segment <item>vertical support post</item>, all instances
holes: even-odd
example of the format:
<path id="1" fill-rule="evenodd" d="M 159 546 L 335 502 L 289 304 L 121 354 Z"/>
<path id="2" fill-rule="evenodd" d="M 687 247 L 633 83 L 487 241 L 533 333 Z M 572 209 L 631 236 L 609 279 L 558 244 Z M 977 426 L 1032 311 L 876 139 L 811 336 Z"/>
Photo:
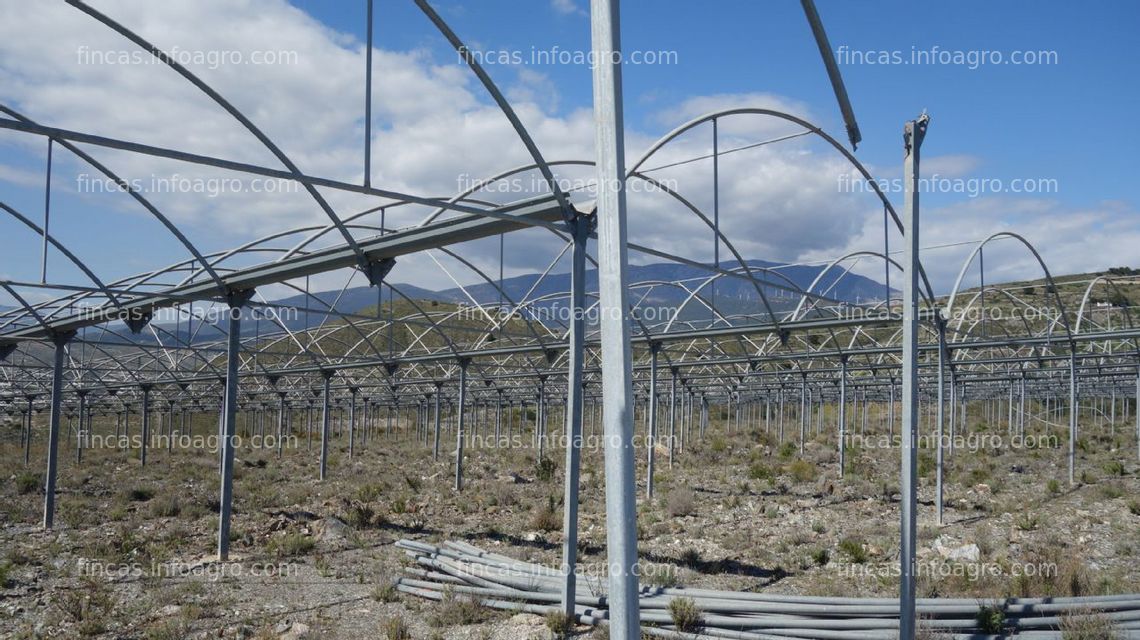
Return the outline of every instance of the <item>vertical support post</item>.
<path id="1" fill-rule="evenodd" d="M 331 422 L 331 379 L 335 374 L 334 370 L 325 369 L 320 372 L 323 378 L 322 405 L 321 446 L 319 468 L 319 480 L 324 480 L 327 475 L 327 467 Z"/>
<path id="2" fill-rule="evenodd" d="M 1075 448 L 1077 436 L 1077 421 L 1079 409 L 1077 394 L 1076 363 L 1076 343 L 1070 343 L 1071 352 L 1069 362 L 1069 433 L 1068 456 L 1068 472 L 1070 485 L 1075 484 Z"/>
<path id="3" fill-rule="evenodd" d="M 658 412 L 657 379 L 658 357 L 661 343 L 653 342 L 649 344 L 651 357 L 650 364 L 649 395 L 649 430 L 647 448 L 647 470 L 646 493 L 647 498 L 652 499 L 654 492 L 655 453 L 657 438 L 657 416 Z"/>
<path id="4" fill-rule="evenodd" d="M 800 427 L 800 444 L 799 448 L 800 454 L 804 453 L 806 437 L 808 415 L 807 414 L 807 374 L 803 373 L 801 379 Z"/>
<path id="5" fill-rule="evenodd" d="M 356 419 L 357 397 L 359 391 L 358 387 L 352 386 L 350 390 L 349 428 L 349 457 L 351 460 L 354 456 L 355 436 Z"/>
<path id="6" fill-rule="evenodd" d="M 586 245 L 589 229 L 589 219 L 579 215 L 571 223 L 573 234 L 570 306 L 573 311 L 568 341 L 567 405 L 565 410 L 566 462 L 564 497 L 563 558 L 564 583 L 561 603 L 563 611 L 571 620 L 574 616 L 576 601 L 576 576 L 575 572 L 578 536 L 579 481 L 583 419 L 583 371 L 585 324 L 584 320 L 585 300 Z"/>
<path id="7" fill-rule="evenodd" d="M 609 567 L 610 633 L 613 640 L 636 640 L 640 635 L 637 566 L 636 505 L 630 401 L 633 397 L 628 294 L 626 278 L 627 261 L 624 136 L 620 42 L 620 0 L 591 0 L 591 37 L 594 59 L 600 62 L 593 66 L 593 83 L 598 185 L 598 245 L 601 348 L 605 460 L 607 543 Z"/>
<path id="8" fill-rule="evenodd" d="M 918 277 L 919 255 L 919 198 L 918 183 L 920 168 L 919 153 L 930 119 L 924 115 L 906 124 L 904 131 L 905 154 L 904 163 L 904 270 L 902 336 L 902 417 L 901 432 L 903 436 L 901 463 L 900 580 L 900 640 L 912 640 L 915 636 L 916 611 L 917 463 L 916 451 L 918 431 L 918 356 L 917 347 L 919 300 Z"/>
<path id="9" fill-rule="evenodd" d="M 283 451 L 283 441 L 285 433 L 286 407 L 286 402 L 287 393 L 283 391 L 278 393 L 279 400 L 278 413 L 277 438 L 277 457 L 281 459 Z"/>
<path id="10" fill-rule="evenodd" d="M 234 439 L 236 435 L 236 421 L 238 397 L 238 372 L 240 360 L 241 318 L 241 307 L 249 298 L 253 291 L 233 293 L 229 294 L 227 356 L 227 371 L 223 404 L 223 426 L 218 543 L 217 544 L 219 560 L 228 560 L 228 553 L 233 489 Z"/>
<path id="11" fill-rule="evenodd" d="M 33 430 L 34 403 L 35 399 L 35 395 L 27 395 L 26 428 L 24 442 L 24 466 L 27 467 L 30 462 L 30 452 Z M 1140 411 L 1137 411 L 1138 415 L 1140 415 Z"/>
<path id="12" fill-rule="evenodd" d="M 847 370 L 847 355 L 840 355 L 840 362 L 841 366 L 840 371 L 839 390 L 838 413 L 838 435 L 839 475 L 842 479 L 845 473 L 846 425 L 846 392 Z"/>
<path id="13" fill-rule="evenodd" d="M 433 408 L 434 422 L 433 460 L 438 460 L 440 447 L 441 425 L 441 383 L 437 382 L 435 383 L 434 406 Z"/>
<path id="14" fill-rule="evenodd" d="M 945 333 L 946 325 L 944 318 L 936 318 L 938 334 L 939 349 L 938 354 L 937 391 L 937 406 L 936 411 L 937 429 L 936 472 L 936 501 L 937 521 L 940 526 L 944 523 L 944 470 L 945 428 L 944 415 L 945 403 L 944 394 L 945 390 L 944 373 L 946 365 L 949 360 L 946 345 Z"/>
<path id="15" fill-rule="evenodd" d="M 673 466 L 674 454 L 674 447 L 676 439 L 676 417 L 677 411 L 676 390 L 679 371 L 677 367 L 671 367 L 671 375 L 669 397 L 669 429 L 668 456 L 668 462 L 671 470 Z M 1140 377 L 1138 377 L 1138 397 L 1140 397 Z M 1137 424 L 1140 425 L 1140 419 Z"/>
<path id="16" fill-rule="evenodd" d="M 54 527 L 55 494 L 57 474 L 58 436 L 59 434 L 63 388 L 63 369 L 67 343 L 75 336 L 74 332 L 53 334 L 52 339 L 54 346 L 51 395 L 50 400 L 49 429 L 47 448 L 47 466 L 45 476 L 45 489 L 43 523 L 43 528 L 48 531 Z M 29 441 L 31 415 L 29 398 Z"/>
<path id="17" fill-rule="evenodd" d="M 87 414 L 87 408 L 86 399 L 88 392 L 84 390 L 79 390 L 77 394 L 79 398 L 79 428 L 77 434 L 76 461 L 77 465 L 82 462 L 82 454 L 85 441 L 88 435 L 86 429 L 89 422 Z"/>
<path id="18" fill-rule="evenodd" d="M 456 447 L 455 456 L 455 479 L 454 488 L 457 492 L 462 490 L 463 484 L 463 461 L 465 408 L 466 396 L 468 359 L 463 358 L 459 360 L 459 387 L 458 394 Z"/>
<path id="19" fill-rule="evenodd" d="M 372 83 L 373 67 L 372 60 L 373 38 L 373 0 L 367 0 L 366 24 L 366 79 L 365 94 L 364 169 L 364 176 L 363 185 L 369 188 L 371 175 L 371 138 L 372 116 Z"/>
<path id="20" fill-rule="evenodd" d="M 149 442 L 150 422 L 150 392 L 153 386 L 145 384 L 140 387 L 142 391 L 141 416 L 141 441 L 140 458 L 141 466 L 146 467 Z"/>
<path id="21" fill-rule="evenodd" d="M 495 439 L 496 447 L 498 447 L 500 443 L 503 412 L 503 391 L 500 387 L 497 391 L 497 397 L 495 425 Z"/>

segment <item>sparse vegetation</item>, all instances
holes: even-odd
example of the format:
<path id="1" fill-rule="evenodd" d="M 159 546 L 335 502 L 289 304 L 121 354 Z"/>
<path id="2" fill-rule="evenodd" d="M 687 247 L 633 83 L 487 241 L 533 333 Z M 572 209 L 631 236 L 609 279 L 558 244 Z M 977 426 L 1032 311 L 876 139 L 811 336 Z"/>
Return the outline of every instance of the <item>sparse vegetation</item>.
<path id="1" fill-rule="evenodd" d="M 692 599 L 683 597 L 675 597 L 670 602 L 668 608 L 673 625 L 682 633 L 694 633 L 699 629 L 702 623 L 702 615 L 700 610 Z"/>
<path id="2" fill-rule="evenodd" d="M 668 492 L 665 501 L 666 512 L 673 517 L 677 517 L 690 516 L 696 514 L 696 499 L 694 494 L 690 489 L 683 487 L 678 487 Z"/>

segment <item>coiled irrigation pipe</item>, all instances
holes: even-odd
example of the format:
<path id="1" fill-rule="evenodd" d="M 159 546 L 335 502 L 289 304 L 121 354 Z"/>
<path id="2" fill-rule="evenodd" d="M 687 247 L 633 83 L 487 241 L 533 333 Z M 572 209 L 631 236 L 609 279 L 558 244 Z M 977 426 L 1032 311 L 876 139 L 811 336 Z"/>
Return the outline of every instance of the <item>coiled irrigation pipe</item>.
<path id="1" fill-rule="evenodd" d="M 704 589 L 643 586 L 639 601 L 643 632 L 649 636 L 685 640 L 728 638 L 740 640 L 894 640 L 898 635 L 898 600 L 887 598 L 849 598 L 750 593 Z M 556 569 L 489 552 L 459 540 L 437 545 L 403 539 L 395 543 L 417 563 L 395 582 L 398 591 L 437 601 L 460 594 L 490 608 L 543 615 L 561 612 L 562 574 Z M 1104 596 L 994 599 L 926 598 L 917 600 L 917 610 L 925 628 L 949 640 L 987 640 L 1013 636 L 1027 640 L 1060 640 L 1060 627 L 1065 616 L 1094 615 L 1111 624 L 1119 640 L 1140 640 L 1140 593 Z M 590 625 L 609 624 L 604 580 L 579 575 L 575 598 L 575 622 Z M 700 614 L 699 632 L 686 632 L 676 629 L 669 605 L 678 598 L 690 599 Z M 1003 612 L 1002 635 L 989 635 L 979 626 L 978 613 L 983 605 Z"/>

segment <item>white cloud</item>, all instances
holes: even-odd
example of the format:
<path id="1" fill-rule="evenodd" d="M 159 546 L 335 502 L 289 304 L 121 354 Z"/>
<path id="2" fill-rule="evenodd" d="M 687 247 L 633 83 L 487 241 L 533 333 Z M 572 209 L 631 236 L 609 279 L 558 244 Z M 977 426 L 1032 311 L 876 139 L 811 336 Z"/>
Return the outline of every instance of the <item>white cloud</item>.
<path id="1" fill-rule="evenodd" d="M 564 15 L 588 15 L 586 11 L 579 7 L 575 0 L 551 0 L 551 7 L 558 13 Z"/>
<path id="2" fill-rule="evenodd" d="M 95 5 L 164 49 L 185 52 L 238 52 L 247 59 L 256 52 L 296 57 L 274 65 L 192 63 L 188 65 L 267 133 L 306 173 L 355 182 L 362 180 L 364 46 L 355 38 L 334 31 L 281 0 L 201 0 L 191 3 L 155 3 L 136 0 L 103 0 Z M 45 124 L 270 166 L 281 166 L 256 139 L 196 89 L 165 66 L 154 64 L 89 64 L 96 52 L 137 51 L 129 42 L 67 4 L 0 0 L 0 100 Z M 468 70 L 454 63 L 438 64 L 427 51 L 374 51 L 373 186 L 422 195 L 449 196 L 470 181 L 531 161 L 523 145 Z M 802 138 L 722 156 L 720 164 L 722 230 L 747 258 L 793 261 L 823 259 L 857 249 L 882 248 L 881 208 L 872 196 L 839 191 L 835 177 L 847 169 L 840 156 L 820 142 Z M 924 215 L 924 244 L 957 242 L 1008 228 L 1027 230 L 1057 272 L 1076 271 L 1128 263 L 1139 238 L 1113 203 L 1082 209 L 1062 206 L 1049 199 L 1013 200 L 986 196 Z M 307 194 L 240 193 L 211 196 L 159 192 L 149 196 L 204 250 L 231 248 L 249 239 L 303 225 L 326 224 L 327 218 Z M 492 70 L 547 159 L 593 160 L 594 121 L 589 108 L 563 110 L 557 87 L 544 75 L 527 68 Z M 712 232 L 697 217 L 663 194 L 630 194 L 630 241 L 697 260 L 712 259 Z M 815 120 L 807 104 L 771 93 L 693 96 L 649 119 L 667 130 L 706 113 L 730 108 L 765 107 Z M 776 118 L 738 115 L 719 120 L 719 142 L 722 151 L 801 131 L 798 126 Z M 92 147 L 90 152 L 130 179 L 181 174 L 213 178 L 232 174 Z M 549 232 L 534 229 L 508 238 L 507 270 L 544 269 L 561 247 Z M 713 210 L 711 160 L 703 159 L 652 174 L 669 181 L 711 217 Z M 702 124 L 653 156 L 646 168 L 710 154 L 711 127 Z M 393 279 L 431 288 L 450 283 L 429 260 L 408 258 L 398 266 Z M 973 155 L 926 157 L 923 170 L 949 176 L 969 174 L 981 164 Z M 995 251 L 986 268 L 1010 277 L 1030 277 L 1034 268 L 1022 254 Z M 122 210 L 144 217 L 127 197 L 79 194 L 73 206 L 99 211 Z M 321 189 L 341 217 L 378 205 L 375 199 Z M 38 173 L 6 158 L 0 169 L 0 183 L 33 188 Z M 484 267 L 497 261 L 497 242 L 463 244 L 463 255 Z M 388 227 L 416 224 L 428 209 L 404 206 L 387 211 Z M 3 138 L 27 162 L 43 149 L 34 138 L 7 133 Z M 655 139 L 648 132 L 627 130 L 627 160 L 632 163 Z M 111 232 L 93 242 L 106 257 L 132 254 Z M 63 157 L 57 182 L 71 185 L 83 167 Z M 940 259 L 929 267 L 941 281 L 956 274 L 958 262 Z M 526 196 L 525 189 L 479 196 L 504 202 Z M 559 168 L 560 177 L 589 179 L 589 169 Z M 552 6 L 564 14 L 581 10 L 576 2 L 554 0 Z M 273 243 L 286 248 L 298 244 L 304 233 Z M 155 224 L 154 242 L 169 242 L 168 234 Z M 122 260 L 108 260 L 100 266 L 108 270 L 125 268 Z M 245 262 L 270 260 L 278 254 L 260 253 Z M 631 253 L 634 261 L 655 262 L 660 259 Z M 171 242 L 171 262 L 185 253 Z M 360 220 L 378 226 L 379 213 Z M 343 274 L 321 279 L 331 287 Z M 330 233 L 317 246 L 339 240 Z"/>

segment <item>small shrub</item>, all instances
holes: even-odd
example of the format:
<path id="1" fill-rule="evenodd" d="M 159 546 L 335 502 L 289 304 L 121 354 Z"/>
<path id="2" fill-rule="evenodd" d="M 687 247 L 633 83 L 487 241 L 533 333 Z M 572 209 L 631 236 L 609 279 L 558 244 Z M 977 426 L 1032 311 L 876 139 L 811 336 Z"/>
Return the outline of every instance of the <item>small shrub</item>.
<path id="1" fill-rule="evenodd" d="M 1121 477 L 1125 475 L 1125 469 L 1123 464 L 1118 461 L 1111 461 L 1102 466 L 1108 476 Z"/>
<path id="2" fill-rule="evenodd" d="M 1035 514 L 1027 512 L 1020 515 L 1015 521 L 1015 525 L 1022 531 L 1031 531 L 1036 530 L 1039 525 L 1039 517 Z"/>
<path id="3" fill-rule="evenodd" d="M 666 498 L 665 503 L 666 510 L 669 515 L 673 517 L 689 516 L 695 514 L 695 496 L 691 490 L 682 487 L 673 490 L 669 492 Z"/>
<path id="4" fill-rule="evenodd" d="M 770 480 L 774 477 L 772 471 L 766 466 L 759 462 L 755 462 L 749 466 L 749 478 L 756 480 Z"/>
<path id="5" fill-rule="evenodd" d="M 673 623 L 677 630 L 683 633 L 692 633 L 699 629 L 701 625 L 701 612 L 693 600 L 689 598 L 681 597 L 670 601 L 668 609 Z"/>
<path id="6" fill-rule="evenodd" d="M 154 496 L 155 493 L 153 489 L 138 487 L 130 488 L 126 493 L 126 497 L 129 501 L 136 502 L 145 502 L 151 500 Z"/>
<path id="7" fill-rule="evenodd" d="M 382 492 L 380 485 L 369 483 L 369 484 L 365 484 L 358 488 L 357 493 L 357 499 L 365 503 L 377 501 Z"/>
<path id="8" fill-rule="evenodd" d="M 700 566 L 701 562 L 701 556 L 699 550 L 693 547 L 687 547 L 681 554 L 679 560 L 685 566 L 692 568 Z"/>
<path id="9" fill-rule="evenodd" d="M 546 626 L 555 636 L 562 637 L 568 636 L 575 629 L 575 622 L 574 618 L 561 611 L 552 611 L 546 615 L 545 620 Z"/>
<path id="10" fill-rule="evenodd" d="M 1128 503 L 1128 509 L 1131 514 L 1134 515 L 1140 516 L 1140 501 L 1133 500 Z"/>
<path id="11" fill-rule="evenodd" d="M 1115 482 L 1110 482 L 1101 485 L 1100 492 L 1105 499 L 1113 499 L 1118 498 L 1124 495 L 1124 490 L 1120 485 Z"/>
<path id="12" fill-rule="evenodd" d="M 22 495 L 30 493 L 34 491 L 42 485 L 42 479 L 40 474 L 28 471 L 24 471 L 17 475 L 15 481 L 17 492 Z"/>
<path id="13" fill-rule="evenodd" d="M 815 465 L 805 460 L 800 459 L 792 462 L 789 469 L 790 473 L 794 480 L 801 483 L 810 482 L 814 481 L 817 474 L 817 470 Z"/>
<path id="14" fill-rule="evenodd" d="M 310 537 L 298 532 L 294 532 L 273 538 L 268 542 L 266 549 L 270 554 L 281 557 L 291 557 L 303 555 L 311 551 L 315 546 L 315 541 Z"/>
<path id="15" fill-rule="evenodd" d="M 151 503 L 150 508 L 152 515 L 156 517 L 177 517 L 181 512 L 181 507 L 178 498 L 172 495 L 167 495 Z"/>
<path id="16" fill-rule="evenodd" d="M 395 583 L 389 580 L 385 580 L 374 588 L 370 596 L 378 602 L 389 603 L 394 602 L 398 600 L 399 591 L 396 587 Z"/>
<path id="17" fill-rule="evenodd" d="M 536 479 L 542 482 L 549 482 L 553 480 L 556 474 L 557 468 L 556 462 L 552 458 L 542 457 L 536 462 L 535 469 L 535 473 Z"/>
<path id="18" fill-rule="evenodd" d="M 363 504 L 357 503 L 352 505 L 342 517 L 346 524 L 355 529 L 364 529 L 372 526 L 376 515 L 374 510 L 370 506 Z"/>
<path id="19" fill-rule="evenodd" d="M 1058 495 L 1060 492 L 1060 486 L 1059 482 L 1055 479 L 1050 479 L 1047 483 L 1047 491 L 1049 495 Z"/>
<path id="20" fill-rule="evenodd" d="M 797 450 L 797 445 L 794 443 L 789 441 L 782 444 L 779 448 L 778 455 L 781 459 L 786 460 L 792 458 L 795 454 Z"/>
<path id="21" fill-rule="evenodd" d="M 481 622 L 486 618 L 487 611 L 480 603 L 471 596 L 463 595 L 456 595 L 452 589 L 445 588 L 442 598 L 437 606 L 433 608 L 433 613 L 428 621 L 432 627 L 443 627 L 469 625 Z"/>
<path id="22" fill-rule="evenodd" d="M 999 606 L 981 605 L 976 615 L 975 619 L 978 629 L 984 633 L 990 635 L 998 635 L 1002 634 L 1005 624 L 1005 615 L 1003 610 Z"/>
<path id="23" fill-rule="evenodd" d="M 728 448 L 727 440 L 719 434 L 714 434 L 710 440 L 709 445 L 709 450 L 714 453 L 720 454 L 725 452 Z"/>
<path id="24" fill-rule="evenodd" d="M 848 537 L 843 539 L 839 543 L 839 548 L 848 558 L 852 563 L 861 564 L 867 562 L 868 556 L 861 540 L 853 537 Z"/>
<path id="25" fill-rule="evenodd" d="M 830 554 L 827 548 L 822 548 L 815 551 L 811 554 L 812 561 L 817 565 L 821 567 L 827 565 L 830 561 Z"/>
<path id="26" fill-rule="evenodd" d="M 547 532 L 560 530 L 562 525 L 562 519 L 558 511 L 555 498 L 550 496 L 545 507 L 537 511 L 534 516 L 531 524 L 533 528 Z"/>
<path id="27" fill-rule="evenodd" d="M 382 624 L 382 629 L 386 640 L 411 640 L 412 636 L 409 627 L 402 617 L 397 616 L 385 620 Z"/>

